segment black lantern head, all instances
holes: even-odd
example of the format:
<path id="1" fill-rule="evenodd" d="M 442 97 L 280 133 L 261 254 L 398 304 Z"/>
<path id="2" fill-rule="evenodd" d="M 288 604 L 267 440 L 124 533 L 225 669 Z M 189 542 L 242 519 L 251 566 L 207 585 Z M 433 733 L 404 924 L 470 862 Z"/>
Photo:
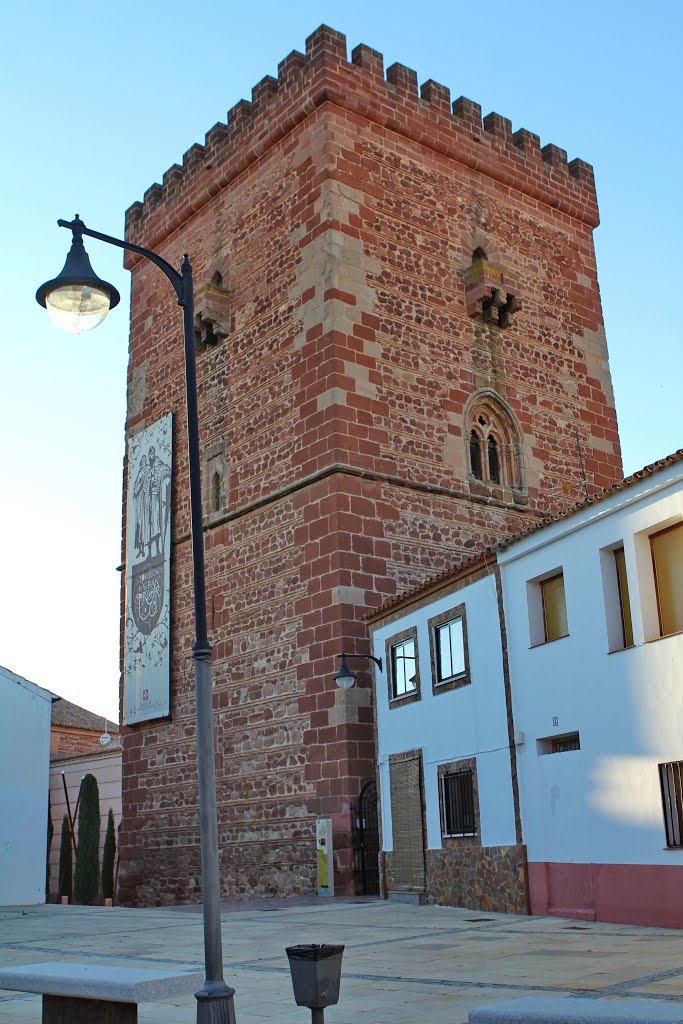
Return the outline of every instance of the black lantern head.
<path id="1" fill-rule="evenodd" d="M 353 687 L 356 681 L 356 676 L 349 668 L 346 661 L 346 656 L 343 652 L 339 657 L 342 659 L 338 673 L 334 677 L 336 685 L 342 689 L 349 689 Z"/>
<path id="2" fill-rule="evenodd" d="M 55 278 L 42 285 L 36 292 L 36 299 L 48 312 L 55 325 L 73 333 L 91 330 L 102 322 L 110 309 L 115 307 L 120 301 L 120 295 L 115 287 L 99 278 L 93 270 L 82 239 L 84 225 L 77 214 L 73 222 L 59 221 L 60 226 L 70 227 L 73 235 L 72 245 L 61 273 Z"/>

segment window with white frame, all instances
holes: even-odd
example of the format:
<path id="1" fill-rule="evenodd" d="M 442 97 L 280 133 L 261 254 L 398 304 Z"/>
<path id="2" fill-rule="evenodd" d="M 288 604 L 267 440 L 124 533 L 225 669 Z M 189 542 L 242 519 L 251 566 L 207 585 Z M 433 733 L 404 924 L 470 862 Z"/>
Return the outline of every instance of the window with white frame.
<path id="1" fill-rule="evenodd" d="M 390 709 L 400 708 L 404 705 L 421 699 L 417 633 L 417 626 L 411 626 L 385 639 L 385 658 L 389 705 Z"/>
<path id="2" fill-rule="evenodd" d="M 460 616 L 436 627 L 435 631 L 437 658 L 437 682 L 444 682 L 465 673 L 465 662 L 464 641 L 463 620 Z"/>
<path id="3" fill-rule="evenodd" d="M 465 610 L 465 604 L 461 603 L 433 617 L 428 620 L 433 692 L 437 694 L 466 685 L 470 682 L 467 630 Z"/>
<path id="4" fill-rule="evenodd" d="M 392 698 L 398 698 L 412 693 L 417 689 L 416 678 L 416 640 L 412 637 L 391 646 L 392 692 Z"/>

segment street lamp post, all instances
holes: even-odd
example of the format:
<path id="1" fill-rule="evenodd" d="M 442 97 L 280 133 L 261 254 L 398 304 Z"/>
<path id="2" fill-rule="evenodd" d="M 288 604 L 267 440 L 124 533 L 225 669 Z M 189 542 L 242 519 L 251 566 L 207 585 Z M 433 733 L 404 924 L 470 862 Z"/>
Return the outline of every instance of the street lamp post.
<path id="1" fill-rule="evenodd" d="M 214 735 L 212 709 L 211 649 L 207 629 L 199 435 L 194 330 L 194 302 L 192 268 L 186 253 L 179 272 L 159 255 L 147 249 L 87 228 L 77 214 L 72 222 L 59 219 L 58 226 L 72 230 L 72 246 L 61 274 L 38 289 L 36 299 L 48 311 L 55 324 L 76 334 L 96 327 L 119 301 L 118 290 L 94 274 L 83 244 L 83 234 L 145 257 L 161 269 L 173 286 L 183 312 L 192 548 L 194 589 L 195 637 L 193 648 L 196 696 L 196 720 L 205 965 L 205 983 L 197 993 L 197 1024 L 235 1024 L 233 989 L 226 985 L 223 976 L 216 799 Z"/>

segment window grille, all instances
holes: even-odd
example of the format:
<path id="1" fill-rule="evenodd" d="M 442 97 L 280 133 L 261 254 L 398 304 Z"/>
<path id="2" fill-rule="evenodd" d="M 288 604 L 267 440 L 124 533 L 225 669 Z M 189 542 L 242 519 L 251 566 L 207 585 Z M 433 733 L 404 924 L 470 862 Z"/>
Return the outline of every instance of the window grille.
<path id="1" fill-rule="evenodd" d="M 570 735 L 552 738 L 552 753 L 559 753 L 580 750 L 580 740 L 579 733 L 575 733 Z"/>
<path id="2" fill-rule="evenodd" d="M 446 837 L 461 836 L 472 836 L 476 834 L 476 826 L 474 802 L 474 788 L 473 773 L 470 768 L 460 771 L 446 774 L 441 777 L 440 782 L 441 823 L 442 835 Z"/>
<path id="3" fill-rule="evenodd" d="M 682 775 L 683 763 L 682 761 L 659 764 L 659 770 L 667 847 L 683 847 L 683 779 Z"/>

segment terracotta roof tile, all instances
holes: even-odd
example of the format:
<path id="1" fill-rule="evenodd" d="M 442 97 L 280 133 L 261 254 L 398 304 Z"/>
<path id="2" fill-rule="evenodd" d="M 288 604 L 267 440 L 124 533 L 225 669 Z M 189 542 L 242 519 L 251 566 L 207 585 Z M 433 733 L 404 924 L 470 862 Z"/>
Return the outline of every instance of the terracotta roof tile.
<path id="1" fill-rule="evenodd" d="M 420 584 L 389 599 L 379 608 L 364 616 L 364 621 L 370 621 L 382 615 L 403 602 L 407 602 L 432 589 L 438 589 L 467 571 L 475 568 L 479 563 L 484 564 L 488 556 L 495 564 L 497 551 L 502 551 L 527 536 L 564 519 L 654 474 L 683 459 L 683 449 L 679 449 L 673 453 L 652 463 L 580 502 L 575 503 L 558 513 L 546 516 L 535 523 L 531 523 L 528 528 L 515 532 L 503 537 L 494 544 L 483 547 L 472 557 L 458 563 Z"/>
<path id="2" fill-rule="evenodd" d="M 52 705 L 52 725 L 100 732 L 104 732 L 105 720 L 103 716 L 97 715 L 63 698 L 57 698 Z M 118 734 L 119 728 L 117 723 L 107 720 L 108 732 Z"/>

